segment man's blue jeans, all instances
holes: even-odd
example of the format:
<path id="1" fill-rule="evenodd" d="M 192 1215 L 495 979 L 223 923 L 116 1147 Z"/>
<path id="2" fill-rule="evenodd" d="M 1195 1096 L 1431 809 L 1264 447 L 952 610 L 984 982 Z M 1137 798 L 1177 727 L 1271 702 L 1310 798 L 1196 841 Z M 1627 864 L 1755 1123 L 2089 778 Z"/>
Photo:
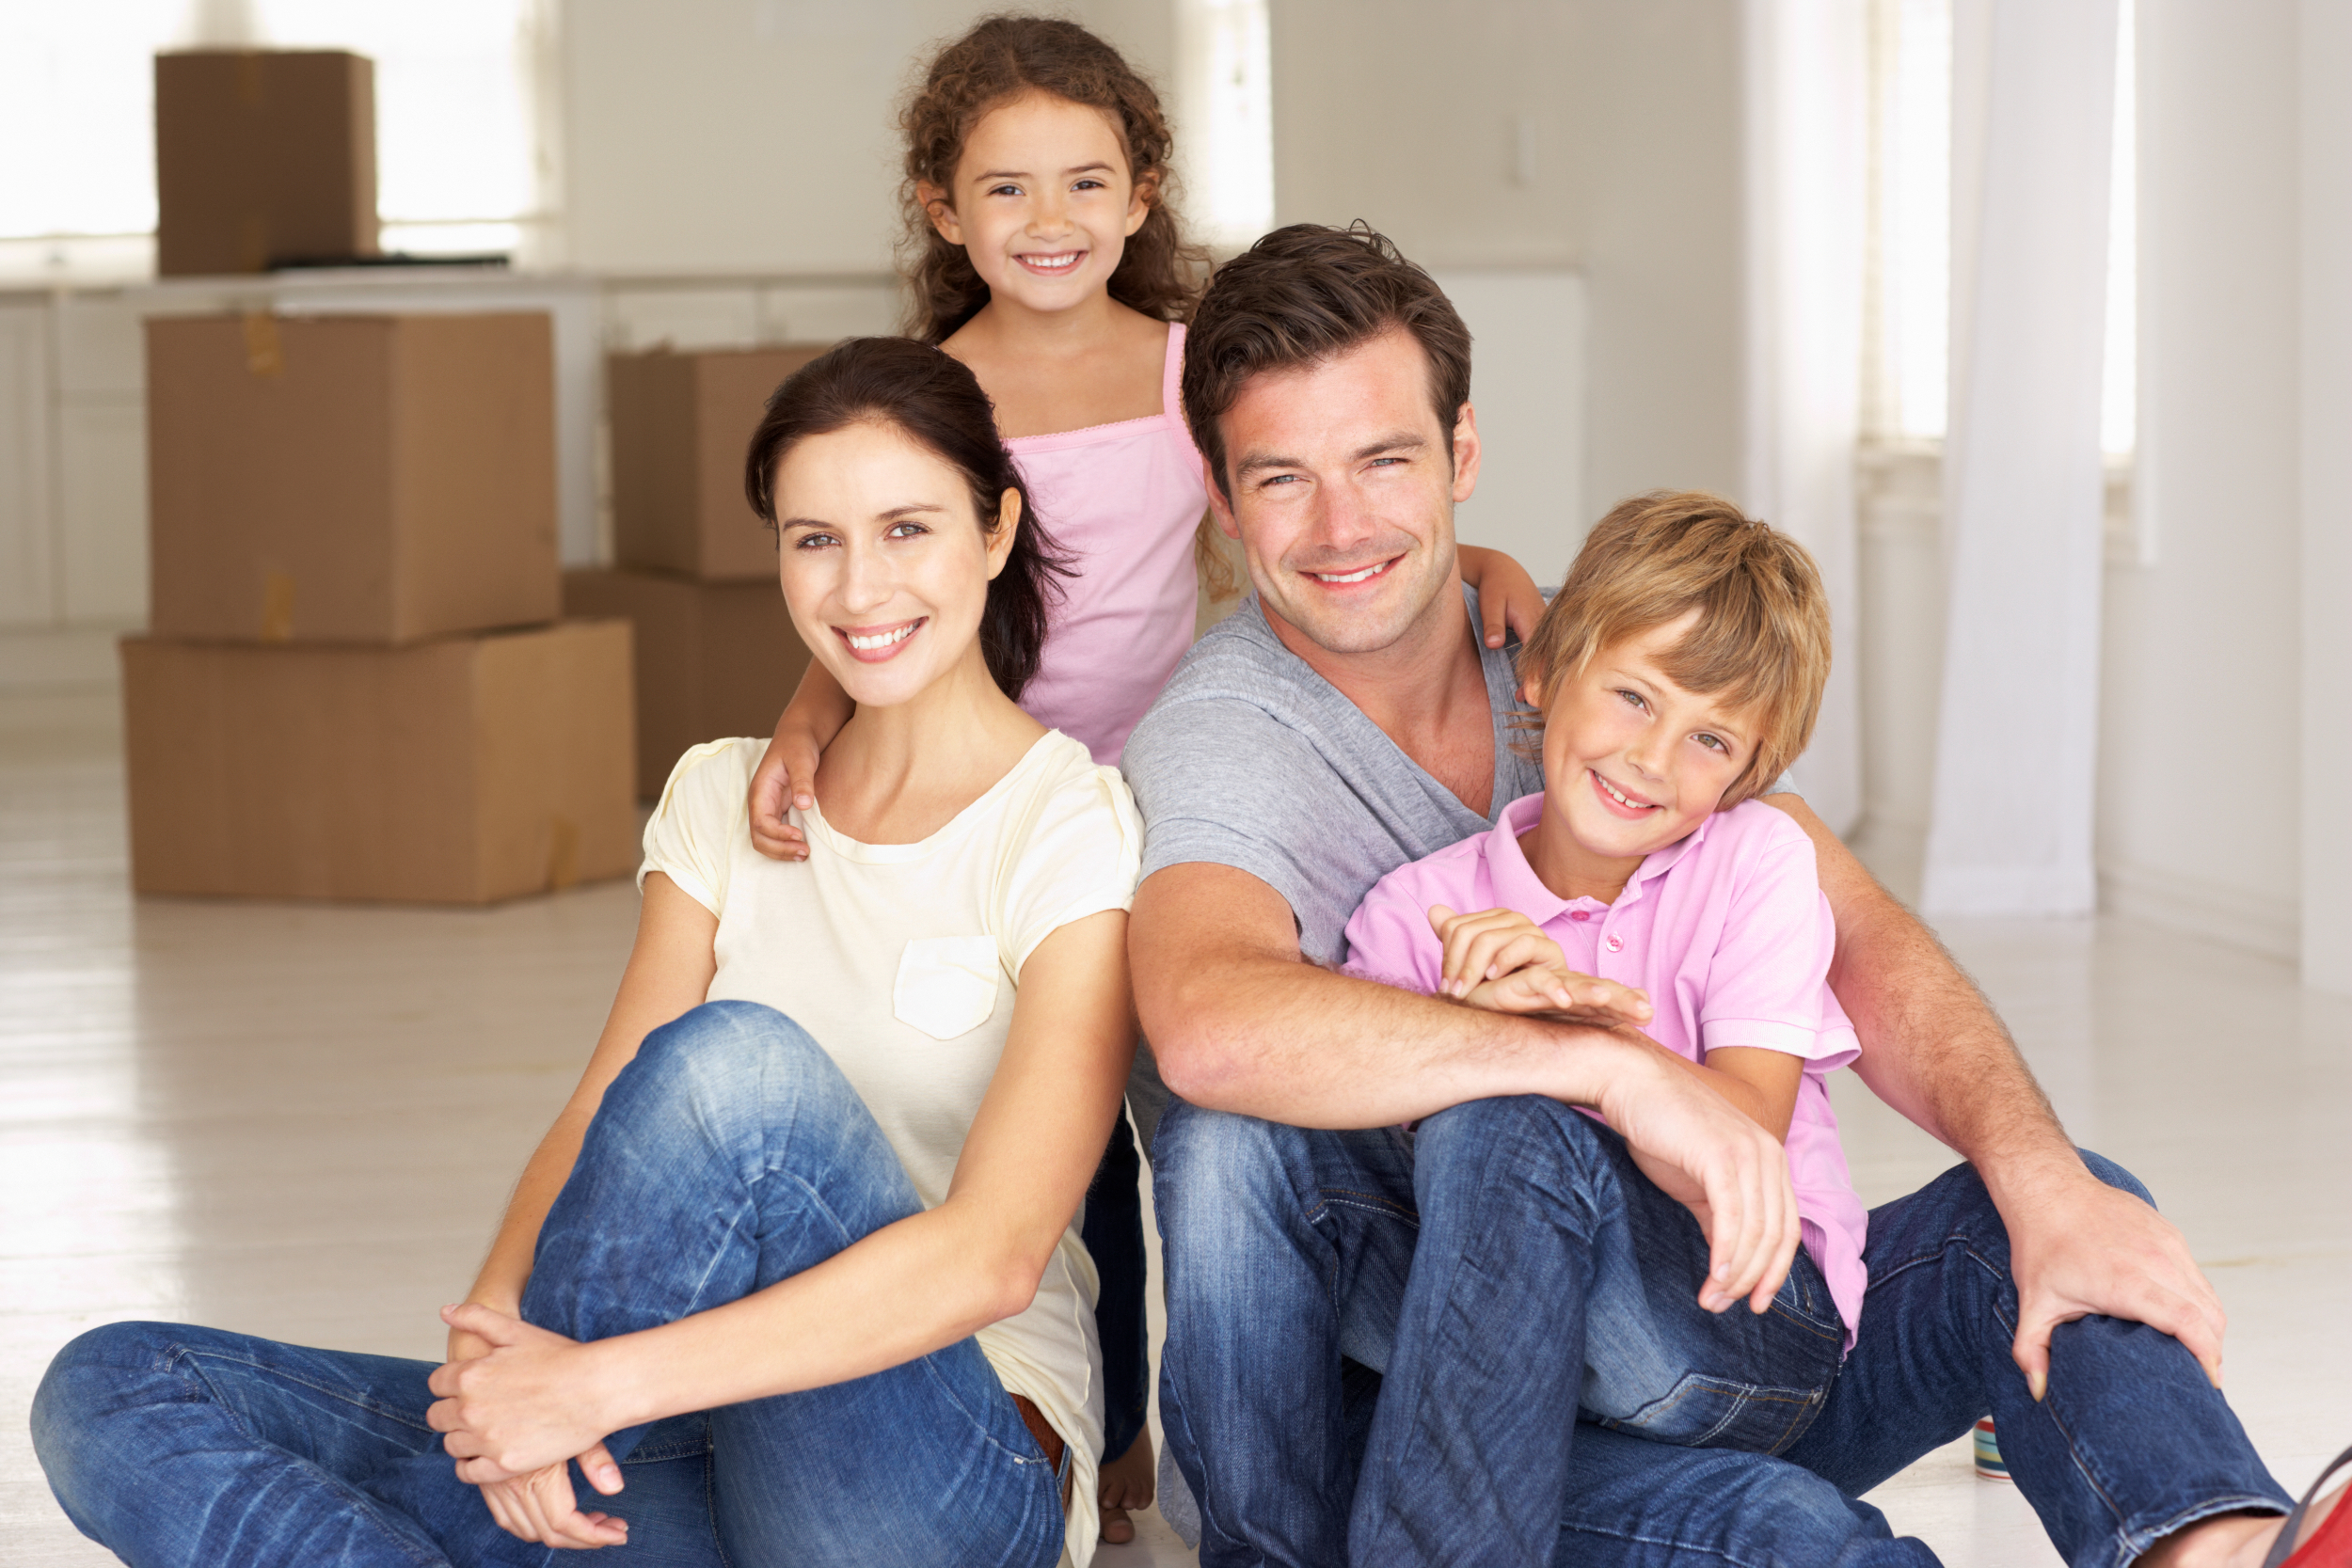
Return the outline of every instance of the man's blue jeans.
<path id="1" fill-rule="evenodd" d="M 1818 1384 L 1801 1324 L 1836 1331 L 1819 1275 L 1804 1261 L 1765 1317 L 1695 1307 L 1707 1250 L 1694 1220 L 1641 1176 L 1616 1134 L 1557 1102 L 1531 1098 L 1469 1102 L 1422 1122 L 1419 1133 L 1313 1132 L 1173 1105 L 1157 1133 L 1155 1202 L 1166 1244 L 1169 1334 L 1163 1358 L 1162 1414 L 1169 1447 L 1200 1502 L 1205 1568 L 1242 1564 L 1767 1565 L 1932 1564 L 1922 1543 L 1897 1539 L 1860 1494 L 1992 1412 L 2012 1473 L 2071 1564 L 2122 1565 L 2190 1519 L 2233 1511 L 2283 1512 L 2286 1499 L 2191 1356 L 2166 1335 L 2102 1317 L 2059 1328 L 2048 1400 L 2037 1405 L 2009 1355 L 2017 1309 L 2003 1227 L 1980 1182 L 1965 1165 L 1871 1215 L 1861 1339 L 1840 1369 L 1833 1338 Z M 2138 1193 L 2128 1175 L 2087 1155 L 2101 1179 Z"/>
<path id="2" fill-rule="evenodd" d="M 574 1556 L 517 1541 L 495 1527 L 476 1489 L 461 1483 L 424 1418 L 432 1363 L 296 1348 L 201 1328 L 126 1323 L 83 1335 L 57 1355 L 34 1402 L 33 1437 L 51 1484 L 75 1525 L 137 1567 L 544 1564 Z M 522 1317 L 582 1341 L 633 1332 L 733 1300 L 806 1269 L 921 1207 L 902 1167 L 851 1086 L 804 1032 L 771 1008 L 717 1002 L 653 1034 L 607 1092 L 575 1169 L 544 1225 Z M 628 1563 L 700 1568 L 755 1562 L 1050 1566 L 1063 1546 L 1060 1485 L 975 1341 L 969 1340 L 861 1380 L 631 1428 L 610 1440 L 627 1488 L 607 1500 L 572 1471 L 580 1505 L 628 1520 Z"/>

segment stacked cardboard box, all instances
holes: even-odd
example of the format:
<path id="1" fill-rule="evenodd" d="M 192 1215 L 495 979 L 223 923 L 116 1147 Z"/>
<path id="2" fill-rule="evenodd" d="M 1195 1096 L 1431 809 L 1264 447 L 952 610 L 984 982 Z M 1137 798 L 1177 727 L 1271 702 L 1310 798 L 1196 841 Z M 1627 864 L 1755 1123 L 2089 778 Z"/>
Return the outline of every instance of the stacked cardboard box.
<path id="1" fill-rule="evenodd" d="M 278 264 L 360 260 L 378 252 L 373 62 L 344 51 L 213 50 L 158 54 L 153 64 L 158 209 L 157 264 L 161 276 L 257 273 Z"/>
<path id="2" fill-rule="evenodd" d="M 484 903 L 625 872 L 634 862 L 630 638 L 625 622 L 559 622 L 550 324 L 543 314 L 157 318 L 148 325 L 152 611 L 149 635 L 123 642 L 134 885 L 141 892 Z"/>
<path id="3" fill-rule="evenodd" d="M 636 631 L 638 787 L 644 799 L 657 796 L 681 751 L 702 741 L 735 735 L 767 736 L 809 659 L 785 610 L 778 585 L 773 534 L 751 510 L 742 486 L 745 452 L 771 394 L 786 377 L 823 351 L 822 344 L 762 349 L 684 353 L 662 349 L 608 358 L 608 400 L 612 436 L 614 570 L 568 573 L 564 589 L 566 614 L 626 615 Z"/>

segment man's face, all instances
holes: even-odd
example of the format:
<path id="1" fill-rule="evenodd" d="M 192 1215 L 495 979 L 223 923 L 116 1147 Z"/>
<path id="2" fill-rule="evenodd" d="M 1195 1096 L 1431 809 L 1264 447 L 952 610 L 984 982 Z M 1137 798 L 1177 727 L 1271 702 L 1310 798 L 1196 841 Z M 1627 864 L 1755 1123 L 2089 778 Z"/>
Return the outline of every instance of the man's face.
<path id="1" fill-rule="evenodd" d="M 1395 328 L 1314 367 L 1263 373 L 1251 379 L 1218 421 L 1227 451 L 1231 499 L 1211 485 L 1211 503 L 1225 532 L 1241 541 L 1250 575 L 1265 609 L 1321 648 L 1335 654 L 1368 653 L 1391 647 L 1457 587 L 1453 507 L 1471 495 L 1480 460 L 1471 409 L 1461 408 L 1449 460 L 1446 431 L 1432 409 L 1425 355 L 1408 332 Z"/>

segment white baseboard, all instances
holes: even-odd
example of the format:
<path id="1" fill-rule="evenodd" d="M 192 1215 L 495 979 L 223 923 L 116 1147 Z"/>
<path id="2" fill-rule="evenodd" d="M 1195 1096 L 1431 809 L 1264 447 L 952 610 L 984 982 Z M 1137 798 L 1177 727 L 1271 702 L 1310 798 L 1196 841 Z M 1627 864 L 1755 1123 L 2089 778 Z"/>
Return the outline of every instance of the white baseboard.
<path id="1" fill-rule="evenodd" d="M 2293 962 L 2300 953 L 2300 911 L 2297 899 L 2265 895 L 2140 866 L 2108 863 L 2099 866 L 2100 901 L 2103 912 L 2184 932 Z"/>
<path id="2" fill-rule="evenodd" d="M 118 639 L 135 627 L 107 625 L 0 629 L 0 690 L 116 685 L 120 680 L 116 647 Z"/>

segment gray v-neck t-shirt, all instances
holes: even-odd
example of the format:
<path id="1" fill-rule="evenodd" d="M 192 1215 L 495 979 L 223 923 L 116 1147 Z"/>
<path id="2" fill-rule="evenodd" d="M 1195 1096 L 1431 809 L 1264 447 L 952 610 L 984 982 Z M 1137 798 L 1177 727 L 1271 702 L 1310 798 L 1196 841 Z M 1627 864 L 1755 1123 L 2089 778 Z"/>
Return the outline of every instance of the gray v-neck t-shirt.
<path id="1" fill-rule="evenodd" d="M 1322 963 L 1344 961 L 1343 927 L 1368 890 L 1387 873 L 1493 826 L 1398 748 L 1362 711 L 1279 641 L 1254 594 L 1195 643 L 1133 733 L 1121 766 L 1147 824 L 1142 876 L 1185 862 L 1226 864 L 1259 878 L 1286 898 L 1296 919 L 1303 956 Z M 1508 722 L 1525 708 L 1516 701 L 1515 639 L 1502 649 L 1480 649 L 1494 726 L 1492 813 L 1543 787 L 1540 763 L 1514 748 L 1531 737 Z M 1464 587 L 1472 628 L 1479 625 L 1475 593 Z"/>

